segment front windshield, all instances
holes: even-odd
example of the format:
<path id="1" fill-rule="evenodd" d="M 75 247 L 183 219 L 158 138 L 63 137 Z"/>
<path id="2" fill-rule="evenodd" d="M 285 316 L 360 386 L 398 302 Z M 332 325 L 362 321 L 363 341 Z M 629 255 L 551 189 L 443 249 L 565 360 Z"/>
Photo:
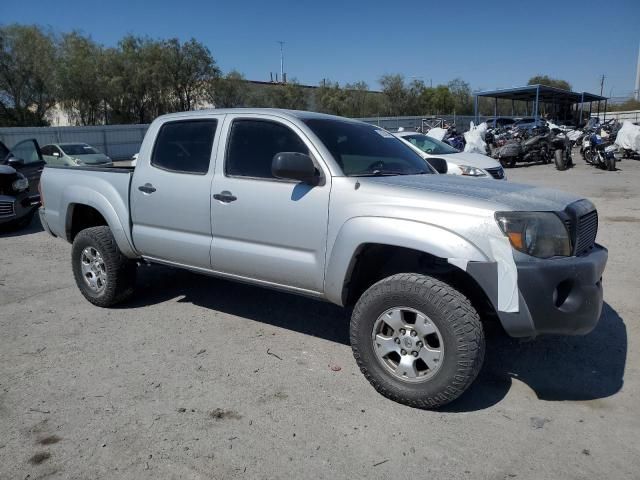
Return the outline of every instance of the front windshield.
<path id="1" fill-rule="evenodd" d="M 410 175 L 434 173 L 425 161 L 409 147 L 388 132 L 372 125 L 329 119 L 305 119 L 305 123 L 322 142 L 330 152 L 343 171 L 346 176 Z"/>
<path id="2" fill-rule="evenodd" d="M 440 155 L 446 154 L 459 153 L 458 150 L 443 142 L 423 134 L 415 134 L 400 137 L 412 144 L 425 153 Z"/>
<path id="3" fill-rule="evenodd" d="M 70 144 L 68 145 L 61 145 L 60 147 L 66 155 L 76 156 L 81 155 L 98 154 L 98 152 L 92 147 L 88 145 L 84 144 Z"/>

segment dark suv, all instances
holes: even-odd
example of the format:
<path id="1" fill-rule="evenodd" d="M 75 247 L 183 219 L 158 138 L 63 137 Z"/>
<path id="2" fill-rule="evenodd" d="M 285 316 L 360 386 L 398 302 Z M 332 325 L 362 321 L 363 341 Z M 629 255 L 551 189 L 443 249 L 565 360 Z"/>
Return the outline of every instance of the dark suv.
<path id="1" fill-rule="evenodd" d="M 40 197 L 38 189 L 41 173 L 45 164 L 37 141 L 32 139 L 19 142 L 10 150 L 0 141 L 0 227 L 15 227 L 19 228 L 29 224 L 40 202 Z"/>

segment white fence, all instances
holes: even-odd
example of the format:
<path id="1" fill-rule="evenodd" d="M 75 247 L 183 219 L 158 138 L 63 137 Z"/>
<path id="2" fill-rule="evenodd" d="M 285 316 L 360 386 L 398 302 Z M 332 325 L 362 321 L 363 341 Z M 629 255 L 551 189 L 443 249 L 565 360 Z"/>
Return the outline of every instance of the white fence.
<path id="1" fill-rule="evenodd" d="M 71 127 L 28 127 L 0 128 L 0 141 L 10 148 L 21 140 L 35 138 L 41 146 L 48 144 L 69 142 L 88 143 L 115 160 L 121 160 L 130 159 L 134 153 L 138 152 L 148 125 L 143 124 L 135 125 L 118 125 Z"/>
<path id="2" fill-rule="evenodd" d="M 600 119 L 610 119 L 615 118 L 621 122 L 627 120 L 633 122 L 640 122 L 640 110 L 634 110 L 632 111 L 616 111 L 600 112 L 600 114 L 592 112 L 591 117 L 600 117 Z"/>

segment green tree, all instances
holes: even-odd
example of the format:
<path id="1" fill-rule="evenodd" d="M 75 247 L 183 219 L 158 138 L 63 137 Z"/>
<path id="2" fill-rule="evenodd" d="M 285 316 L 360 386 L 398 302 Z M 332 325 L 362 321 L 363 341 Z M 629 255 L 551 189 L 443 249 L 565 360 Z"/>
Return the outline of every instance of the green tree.
<path id="1" fill-rule="evenodd" d="M 571 91 L 572 87 L 570 83 L 564 80 L 552 78 L 546 75 L 542 75 L 538 74 L 538 75 L 531 77 L 528 82 L 528 85 L 535 85 L 537 84 L 544 85 Z"/>
<path id="2" fill-rule="evenodd" d="M 403 76 L 399 74 L 386 74 L 381 77 L 379 81 L 382 88 L 382 92 L 386 101 L 386 110 L 388 115 L 393 116 L 403 115 L 405 113 L 408 99 L 408 91 Z"/>
<path id="3" fill-rule="evenodd" d="M 110 95 L 108 102 L 110 106 L 113 123 L 147 123 L 157 116 L 172 110 L 172 95 L 167 68 L 167 58 L 166 51 L 161 43 L 145 38 L 128 35 L 120 41 L 116 50 L 110 52 L 112 78 L 110 82 Z"/>
<path id="4" fill-rule="evenodd" d="M 359 81 L 352 84 L 346 84 L 344 88 L 345 98 L 345 110 L 344 115 L 350 117 L 366 117 L 366 116 L 378 113 L 379 109 L 372 108 L 372 98 L 373 94 L 369 92 L 369 88 L 366 82 L 362 81 Z"/>
<path id="5" fill-rule="evenodd" d="M 640 110 L 640 101 L 630 98 L 622 103 L 615 105 L 611 105 L 608 110 L 617 111 L 621 111 Z"/>
<path id="6" fill-rule="evenodd" d="M 206 95 L 208 83 L 220 76 L 220 72 L 208 48 L 193 38 L 185 43 L 181 43 L 176 37 L 163 43 L 165 57 L 168 85 L 175 102 L 175 108 L 180 111 L 186 111 L 191 110 L 204 101 Z"/>
<path id="7" fill-rule="evenodd" d="M 249 94 L 248 84 L 243 75 L 236 70 L 232 70 L 225 75 L 215 79 L 209 82 L 208 95 L 208 99 L 214 104 L 216 108 L 228 108 L 244 106 L 248 100 Z"/>
<path id="8" fill-rule="evenodd" d="M 267 99 L 268 97 L 269 106 L 276 108 L 299 110 L 307 109 L 307 99 L 304 90 L 296 80 L 292 79 L 293 80 L 285 84 L 280 84 L 269 87 Z"/>
<path id="9" fill-rule="evenodd" d="M 448 83 L 448 88 L 454 100 L 454 107 L 456 114 L 463 115 L 467 115 L 473 113 L 473 106 L 471 89 L 468 83 L 459 78 L 455 78 Z"/>
<path id="10" fill-rule="evenodd" d="M 432 114 L 440 115 L 452 113 L 455 105 L 455 100 L 449 89 L 446 85 L 439 85 L 433 89 L 433 93 L 431 99 Z"/>
<path id="11" fill-rule="evenodd" d="M 314 92 L 316 108 L 320 112 L 338 115 L 348 115 L 349 107 L 347 103 L 347 92 L 339 86 L 337 82 L 332 82 L 329 80 L 323 80 Z"/>
<path id="12" fill-rule="evenodd" d="M 0 124 L 18 126 L 47 125 L 46 114 L 55 105 L 56 95 L 55 69 L 57 52 L 54 36 L 38 27 L 13 24 L 0 27 Z"/>
<path id="13" fill-rule="evenodd" d="M 104 107 L 103 102 L 106 95 L 108 65 L 104 64 L 103 48 L 90 39 L 76 32 L 63 35 L 61 42 L 57 73 L 60 103 L 71 119 L 81 125 L 95 125 L 101 123 L 104 118 Z"/>

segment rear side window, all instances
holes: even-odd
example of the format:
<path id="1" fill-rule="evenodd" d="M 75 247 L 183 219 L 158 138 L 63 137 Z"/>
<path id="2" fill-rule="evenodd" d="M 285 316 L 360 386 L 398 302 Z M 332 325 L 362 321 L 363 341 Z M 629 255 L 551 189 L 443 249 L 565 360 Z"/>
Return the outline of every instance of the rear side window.
<path id="1" fill-rule="evenodd" d="M 165 123 L 160 129 L 154 147 L 150 163 L 155 167 L 180 173 L 206 174 L 209 168 L 213 141 L 217 125 L 217 120 L 191 120 Z"/>
<path id="2" fill-rule="evenodd" d="M 235 120 L 232 125 L 226 157 L 225 168 L 226 175 L 259 178 L 274 178 L 271 171 L 273 157 L 279 152 L 295 152 L 309 154 L 309 150 L 297 134 L 287 127 L 274 122 L 261 120 Z"/>

